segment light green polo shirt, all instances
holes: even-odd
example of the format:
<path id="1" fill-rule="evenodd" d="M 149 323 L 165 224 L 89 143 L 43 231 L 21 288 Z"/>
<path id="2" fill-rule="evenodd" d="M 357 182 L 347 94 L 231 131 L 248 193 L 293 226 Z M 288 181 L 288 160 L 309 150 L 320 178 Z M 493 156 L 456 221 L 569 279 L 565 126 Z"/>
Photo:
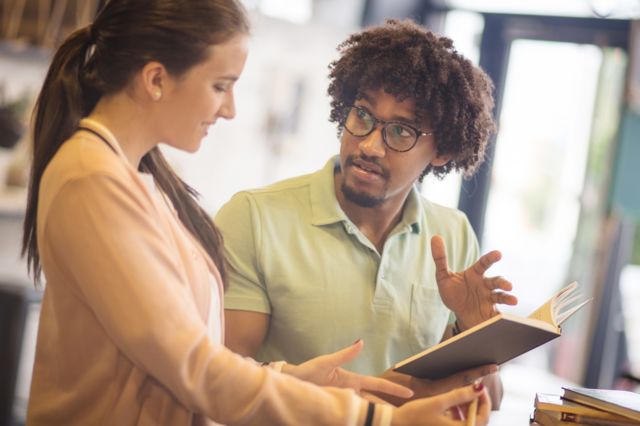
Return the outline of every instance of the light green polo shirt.
<path id="1" fill-rule="evenodd" d="M 261 361 L 285 360 L 297 364 L 314 357 L 342 349 L 361 337 L 365 343 L 363 352 L 345 368 L 365 374 L 379 374 L 397 362 L 439 342 L 449 321 L 450 312 L 441 301 L 435 279 L 435 268 L 430 249 L 430 237 L 437 233 L 445 239 L 450 270 L 463 271 L 480 257 L 477 239 L 466 217 L 462 212 L 428 202 L 413 188 L 406 202 L 401 221 L 390 234 L 381 254 L 347 217 L 339 205 L 334 191 L 334 171 L 337 166 L 335 158 L 328 161 L 324 168 L 315 173 L 286 180 L 261 189 L 240 192 L 221 208 L 215 220 L 223 235 L 229 265 L 228 276 L 229 287 L 225 296 L 225 308 L 270 313 L 270 327 L 257 357 Z"/>

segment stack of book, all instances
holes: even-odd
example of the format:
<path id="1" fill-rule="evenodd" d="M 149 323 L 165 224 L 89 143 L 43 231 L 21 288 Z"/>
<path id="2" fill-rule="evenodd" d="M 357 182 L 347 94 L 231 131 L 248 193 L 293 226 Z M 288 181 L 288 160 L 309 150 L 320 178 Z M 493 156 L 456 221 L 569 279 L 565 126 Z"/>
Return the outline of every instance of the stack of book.
<path id="1" fill-rule="evenodd" d="M 540 393 L 536 395 L 534 411 L 532 421 L 541 426 L 570 426 L 587 425 L 610 426 L 621 426 L 640 425 L 640 394 L 632 392 L 617 390 L 592 389 L 576 387 L 563 387 L 563 395 L 556 395 Z"/>

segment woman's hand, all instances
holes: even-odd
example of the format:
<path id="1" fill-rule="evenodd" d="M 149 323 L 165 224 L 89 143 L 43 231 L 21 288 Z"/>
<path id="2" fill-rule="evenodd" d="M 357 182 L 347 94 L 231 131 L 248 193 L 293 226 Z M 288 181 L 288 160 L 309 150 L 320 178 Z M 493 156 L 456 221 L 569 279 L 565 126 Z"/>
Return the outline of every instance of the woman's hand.
<path id="1" fill-rule="evenodd" d="M 477 384 L 456 389 L 440 395 L 428 398 L 411 401 L 394 410 L 391 426 L 418 426 L 422 425 L 435 426 L 464 426 L 468 408 L 472 401 L 477 398 L 478 402 L 475 413 L 476 419 L 474 425 L 483 426 L 488 424 L 491 407 L 491 403 L 485 388 L 481 384 Z"/>
<path id="2" fill-rule="evenodd" d="M 502 254 L 498 251 L 492 251 L 480 257 L 478 261 L 466 270 L 462 272 L 451 272 L 448 267 L 445 245 L 443 239 L 439 236 L 434 236 L 431 240 L 432 255 L 436 266 L 436 279 L 440 295 L 446 306 L 455 313 L 458 322 L 463 330 L 469 328 L 498 314 L 497 304 L 517 305 L 517 297 L 505 292 L 511 291 L 513 286 L 509 281 L 501 277 L 484 277 L 485 272 L 495 263 L 500 260 Z"/>
<path id="3" fill-rule="evenodd" d="M 299 365 L 284 364 L 282 372 L 321 386 L 330 386 L 353 389 L 359 393 L 363 392 L 363 397 L 374 400 L 368 392 L 382 393 L 405 399 L 410 397 L 414 394 L 411 390 L 403 386 L 381 378 L 366 376 L 347 371 L 339 366 L 354 359 L 361 351 L 363 347 L 363 340 L 358 340 L 352 345 L 334 353 L 321 356 L 312 359 Z"/>

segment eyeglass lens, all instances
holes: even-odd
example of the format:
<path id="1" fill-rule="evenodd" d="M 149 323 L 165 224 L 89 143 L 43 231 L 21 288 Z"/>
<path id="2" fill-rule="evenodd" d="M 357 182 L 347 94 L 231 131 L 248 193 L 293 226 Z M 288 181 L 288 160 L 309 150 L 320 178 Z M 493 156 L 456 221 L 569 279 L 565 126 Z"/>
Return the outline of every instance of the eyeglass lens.
<path id="1" fill-rule="evenodd" d="M 385 141 L 390 147 L 401 151 L 410 149 L 415 143 L 418 136 L 414 129 L 397 122 L 384 122 L 382 130 Z M 371 133 L 378 120 L 365 110 L 357 107 L 352 107 L 349 112 L 345 124 L 346 129 L 355 136 L 366 136 Z"/>

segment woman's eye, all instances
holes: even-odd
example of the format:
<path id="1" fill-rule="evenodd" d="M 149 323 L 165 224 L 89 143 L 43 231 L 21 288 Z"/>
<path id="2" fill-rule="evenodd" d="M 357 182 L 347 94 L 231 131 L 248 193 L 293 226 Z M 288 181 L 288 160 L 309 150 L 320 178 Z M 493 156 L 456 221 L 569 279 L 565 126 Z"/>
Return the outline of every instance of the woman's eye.
<path id="1" fill-rule="evenodd" d="M 214 88 L 215 91 L 223 93 L 227 91 L 228 89 L 228 87 L 223 85 L 215 85 Z"/>

